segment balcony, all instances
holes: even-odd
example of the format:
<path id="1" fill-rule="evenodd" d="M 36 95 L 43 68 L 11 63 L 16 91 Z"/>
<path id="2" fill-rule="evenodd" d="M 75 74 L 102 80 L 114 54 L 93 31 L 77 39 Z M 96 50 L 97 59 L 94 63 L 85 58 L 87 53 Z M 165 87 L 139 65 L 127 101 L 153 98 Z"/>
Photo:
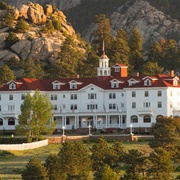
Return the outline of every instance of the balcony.
<path id="1" fill-rule="evenodd" d="M 19 115 L 17 111 L 13 110 L 12 111 L 8 110 L 10 111 L 1 111 L 1 113 L 4 118 L 13 117 L 18 118 L 18 114 Z"/>
<path id="2" fill-rule="evenodd" d="M 174 107 L 173 110 L 173 112 L 180 112 L 180 107 Z"/>
<path id="3" fill-rule="evenodd" d="M 147 108 L 137 108 L 138 115 L 141 116 L 145 115 L 149 115 L 153 116 L 154 114 L 154 109 L 149 107 Z"/>

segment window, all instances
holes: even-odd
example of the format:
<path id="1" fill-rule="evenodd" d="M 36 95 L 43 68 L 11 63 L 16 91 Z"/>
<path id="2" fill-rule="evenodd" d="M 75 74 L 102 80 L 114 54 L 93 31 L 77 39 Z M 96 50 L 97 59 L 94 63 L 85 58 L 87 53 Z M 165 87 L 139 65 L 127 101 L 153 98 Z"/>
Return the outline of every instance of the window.
<path id="1" fill-rule="evenodd" d="M 158 102 L 158 108 L 162 108 L 162 102 Z"/>
<path id="2" fill-rule="evenodd" d="M 121 108 L 124 108 L 124 103 L 121 103 Z"/>
<path id="3" fill-rule="evenodd" d="M 3 125 L 3 120 L 4 119 L 0 118 L 0 125 Z"/>
<path id="4" fill-rule="evenodd" d="M 66 118 L 66 125 L 70 125 L 70 119 L 68 118 Z"/>
<path id="5" fill-rule="evenodd" d="M 121 96 L 124 97 L 124 93 L 122 93 Z"/>
<path id="6" fill-rule="evenodd" d="M 109 93 L 109 99 L 116 99 L 116 93 Z"/>
<path id="7" fill-rule="evenodd" d="M 119 67 L 115 67 L 115 72 L 120 72 L 120 68 Z"/>
<path id="8" fill-rule="evenodd" d="M 98 109 L 98 105 L 96 104 L 88 104 L 87 107 L 88 110 Z"/>
<path id="9" fill-rule="evenodd" d="M 132 102 L 132 108 L 136 108 L 136 102 Z"/>
<path id="10" fill-rule="evenodd" d="M 9 100 L 13 100 L 13 95 L 11 95 L 13 94 L 9 95 Z"/>
<path id="11" fill-rule="evenodd" d="M 162 96 L 162 92 L 160 91 L 157 92 L 158 97 L 161 97 Z"/>
<path id="12" fill-rule="evenodd" d="M 51 100 L 57 100 L 57 96 L 58 95 L 55 94 L 51 95 Z"/>
<path id="13" fill-rule="evenodd" d="M 170 92 L 170 96 L 173 96 L 173 94 L 171 90 Z"/>
<path id="14" fill-rule="evenodd" d="M 15 110 L 15 106 L 13 105 L 8 105 L 8 111 L 14 111 Z"/>
<path id="15" fill-rule="evenodd" d="M 109 109 L 112 110 L 113 109 L 114 111 L 117 107 L 116 106 L 116 104 L 109 104 Z"/>
<path id="16" fill-rule="evenodd" d="M 57 105 L 53 105 L 53 110 L 56 111 L 57 111 Z"/>
<path id="17" fill-rule="evenodd" d="M 56 83 L 54 84 L 53 85 L 53 89 L 55 90 L 56 89 L 60 89 L 60 84 L 58 83 L 59 84 Z"/>
<path id="18" fill-rule="evenodd" d="M 112 82 L 111 85 L 112 88 L 118 88 L 119 87 L 119 83 L 117 82 Z"/>
<path id="19" fill-rule="evenodd" d="M 143 118 L 143 122 L 146 123 L 150 123 L 151 121 L 151 117 L 149 115 L 145 115 Z"/>
<path id="20" fill-rule="evenodd" d="M 88 94 L 88 99 L 96 99 L 97 98 L 95 93 L 92 93 Z"/>
<path id="21" fill-rule="evenodd" d="M 12 83 L 9 85 L 9 89 L 16 89 L 16 84 Z"/>
<path id="22" fill-rule="evenodd" d="M 147 91 L 145 91 L 144 96 L 147 97 L 149 96 L 149 92 Z"/>
<path id="23" fill-rule="evenodd" d="M 63 93 L 63 98 L 65 98 L 65 95 Z"/>
<path id="24" fill-rule="evenodd" d="M 132 97 L 136 97 L 136 92 L 134 91 L 132 91 Z"/>
<path id="25" fill-rule="evenodd" d="M 71 104 L 71 105 L 70 109 L 73 110 L 77 110 L 77 104 Z"/>
<path id="26" fill-rule="evenodd" d="M 13 118 L 9 118 L 8 121 L 8 125 L 15 125 L 15 119 Z"/>
<path id="27" fill-rule="evenodd" d="M 1 94 L 0 96 L 0 101 L 1 99 Z"/>
<path id="28" fill-rule="evenodd" d="M 76 100 L 77 98 L 77 94 L 71 94 L 71 100 Z"/>
<path id="29" fill-rule="evenodd" d="M 177 79 L 174 79 L 173 84 L 174 86 L 178 86 L 178 82 Z"/>
<path id="30" fill-rule="evenodd" d="M 22 94 L 21 96 L 21 100 L 25 100 L 25 94 Z"/>
<path id="31" fill-rule="evenodd" d="M 138 117 L 136 115 L 132 115 L 134 116 L 131 116 L 131 123 L 138 123 Z"/>
<path id="32" fill-rule="evenodd" d="M 174 107 L 173 106 L 172 102 L 170 102 L 170 108 Z"/>
<path id="33" fill-rule="evenodd" d="M 150 79 L 148 79 L 144 81 L 144 85 L 146 86 L 150 86 L 152 83 Z"/>
<path id="34" fill-rule="evenodd" d="M 150 106 L 150 102 L 144 102 L 143 105 L 144 108 L 149 108 Z"/>
<path id="35" fill-rule="evenodd" d="M 70 89 L 77 89 L 77 84 L 75 83 L 71 83 L 70 85 Z"/>
<path id="36" fill-rule="evenodd" d="M 0 107 L 0 112 L 1 110 L 1 105 Z"/>
<path id="37" fill-rule="evenodd" d="M 66 107 L 66 105 L 64 104 L 62 106 L 64 110 Z"/>

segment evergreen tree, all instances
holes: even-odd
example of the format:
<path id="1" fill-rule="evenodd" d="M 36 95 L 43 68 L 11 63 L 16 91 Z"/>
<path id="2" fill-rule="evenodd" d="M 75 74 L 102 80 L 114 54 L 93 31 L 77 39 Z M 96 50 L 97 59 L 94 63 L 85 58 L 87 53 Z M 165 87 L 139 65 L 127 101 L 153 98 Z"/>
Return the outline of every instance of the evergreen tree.
<path id="1" fill-rule="evenodd" d="M 150 141 L 149 143 L 150 147 L 154 148 L 161 147 L 165 148 L 166 150 L 170 150 L 177 145 L 180 141 L 179 137 L 180 133 L 180 124 L 179 117 L 173 117 L 175 118 L 169 117 L 163 117 L 161 118 L 157 118 L 155 123 L 152 128 L 154 137 L 154 140 Z"/>
<path id="2" fill-rule="evenodd" d="M 142 64 L 143 66 L 144 60 L 143 62 L 142 46 L 142 37 L 137 27 L 135 27 L 132 32 L 132 34 L 130 38 L 129 44 L 131 52 L 131 58 L 130 56 L 131 61 L 131 65 L 135 68 L 133 69 L 140 72 Z"/>
<path id="3" fill-rule="evenodd" d="M 92 153 L 91 158 L 93 162 L 93 169 L 97 171 L 99 171 L 101 167 L 105 164 L 106 158 L 108 154 L 108 149 L 109 149 L 107 141 L 105 140 L 103 136 L 99 136 L 101 137 L 97 140 L 99 141 L 93 145 L 91 151 Z"/>
<path id="4" fill-rule="evenodd" d="M 145 159 L 144 154 L 137 150 L 134 149 L 128 150 L 127 154 L 126 152 L 124 156 L 124 160 L 126 167 L 126 173 L 124 177 L 126 179 L 127 177 L 131 177 L 132 179 L 136 179 L 140 178 L 140 173 L 144 174 L 144 172 L 142 166 L 144 166 L 145 162 Z"/>
<path id="5" fill-rule="evenodd" d="M 41 30 L 47 33 L 50 33 L 54 31 L 54 29 L 53 22 L 50 20 L 47 21 L 45 27 Z"/>
<path id="6" fill-rule="evenodd" d="M 28 163 L 26 165 L 25 169 L 22 174 L 22 179 L 25 180 L 48 180 L 47 174 L 47 170 L 46 169 L 42 164 L 39 159 L 38 159 L 34 157 L 35 158 L 30 159 Z"/>
<path id="7" fill-rule="evenodd" d="M 101 167 L 100 171 L 97 171 L 94 176 L 96 177 L 93 179 L 98 180 L 118 180 L 116 172 L 115 172 L 110 168 L 111 167 L 106 164 L 105 164 Z"/>
<path id="8" fill-rule="evenodd" d="M 61 30 L 62 28 L 61 23 L 58 19 L 54 18 L 53 17 L 52 23 L 54 27 L 55 30 Z"/>
<path id="9" fill-rule="evenodd" d="M 111 65 L 118 64 L 126 64 L 129 68 L 130 69 L 129 57 L 130 49 L 128 43 L 128 34 L 122 29 L 121 29 L 117 31 L 117 34 L 116 39 L 113 44 L 113 49 L 112 47 L 113 54 L 111 62 Z"/>
<path id="10" fill-rule="evenodd" d="M 6 65 L 2 65 L 4 66 L 0 68 L 0 84 L 11 81 L 11 80 L 15 80 L 15 77 L 13 71 Z"/>
<path id="11" fill-rule="evenodd" d="M 148 61 L 148 62 L 144 64 L 142 68 L 143 69 L 142 73 L 143 72 L 142 74 L 146 76 L 153 75 L 161 74 L 163 72 L 164 68 L 157 65 L 159 64 L 156 62 L 152 62 Z"/>
<path id="12" fill-rule="evenodd" d="M 49 76 L 54 78 L 57 77 L 64 77 L 62 78 L 72 77 L 76 75 L 77 74 L 81 74 L 82 69 L 82 60 L 83 60 L 85 56 L 84 54 L 76 42 L 74 41 L 73 36 L 68 36 L 62 45 L 60 54 L 59 55 L 59 59 L 52 65 L 52 69 L 49 70 Z"/>
<path id="13" fill-rule="evenodd" d="M 18 20 L 17 23 L 15 27 L 15 31 L 19 33 L 24 33 L 25 32 L 29 29 L 29 25 L 26 21 L 21 18 L 21 19 Z"/>
<path id="14" fill-rule="evenodd" d="M 5 40 L 5 45 L 7 49 L 8 47 L 8 49 L 14 44 L 19 41 L 19 40 L 15 33 L 11 32 L 10 32 L 8 36 L 7 36 Z"/>
<path id="15" fill-rule="evenodd" d="M 150 154 L 149 159 L 150 160 L 152 164 L 148 171 L 148 177 L 149 175 L 150 179 L 157 180 L 171 180 L 172 178 L 172 174 L 174 167 L 173 169 L 173 164 L 170 157 L 171 157 L 169 152 L 168 152 L 164 149 L 162 147 L 158 147 L 160 148 L 157 148 Z"/>
<path id="16" fill-rule="evenodd" d="M 44 74 L 44 72 L 42 68 L 42 66 L 39 60 L 34 60 L 31 58 L 29 58 L 24 64 L 24 71 L 23 76 L 27 78 L 35 78 L 39 79 L 43 78 Z"/>
<path id="17" fill-rule="evenodd" d="M 14 22 L 14 17 L 12 13 L 8 12 L 6 16 L 5 17 L 5 23 L 8 27 L 13 28 Z"/>
<path id="18" fill-rule="evenodd" d="M 103 41 L 105 42 L 104 44 L 107 55 L 108 53 L 109 58 L 111 58 L 111 54 L 112 40 L 113 39 L 110 33 L 111 29 L 110 22 L 108 18 L 103 14 L 100 14 L 95 16 L 95 22 L 97 25 L 97 29 L 98 30 L 94 31 L 93 36 L 94 34 L 94 39 L 92 43 L 93 48 L 94 48 L 98 55 L 99 56 L 101 56 L 102 55 Z"/>
<path id="19" fill-rule="evenodd" d="M 75 141 L 73 142 L 65 142 L 62 146 L 58 155 L 60 160 L 60 163 L 62 170 L 67 176 L 66 180 L 80 180 L 89 179 L 89 173 L 91 170 L 91 161 L 87 150 L 84 144 L 80 141 Z"/>
<path id="20" fill-rule="evenodd" d="M 60 164 L 60 160 L 58 156 L 54 154 L 50 154 L 47 158 L 45 162 L 45 166 L 47 170 L 47 175 L 48 173 L 49 180 L 66 180 L 66 175 L 63 171 L 62 173 L 62 169 Z"/>

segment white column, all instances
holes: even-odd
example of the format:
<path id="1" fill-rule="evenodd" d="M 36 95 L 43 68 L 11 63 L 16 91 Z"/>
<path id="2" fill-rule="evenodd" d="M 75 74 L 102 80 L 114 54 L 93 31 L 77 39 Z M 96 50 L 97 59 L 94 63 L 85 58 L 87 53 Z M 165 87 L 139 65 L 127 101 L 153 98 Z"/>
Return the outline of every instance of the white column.
<path id="1" fill-rule="evenodd" d="M 77 116 L 75 116 L 74 127 L 74 129 L 76 129 L 77 121 Z"/>
<path id="2" fill-rule="evenodd" d="M 108 126 L 108 119 L 107 121 L 108 116 L 106 114 L 106 129 Z"/>
<path id="3" fill-rule="evenodd" d="M 64 126 L 66 130 L 66 116 L 64 116 Z"/>

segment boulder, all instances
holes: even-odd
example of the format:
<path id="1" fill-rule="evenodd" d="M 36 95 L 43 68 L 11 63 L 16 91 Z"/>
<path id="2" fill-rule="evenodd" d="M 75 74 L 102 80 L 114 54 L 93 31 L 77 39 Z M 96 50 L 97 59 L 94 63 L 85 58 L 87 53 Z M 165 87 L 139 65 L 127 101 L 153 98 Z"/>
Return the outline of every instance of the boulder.
<path id="1" fill-rule="evenodd" d="M 22 4 L 19 9 L 19 16 L 21 17 L 25 17 L 23 18 L 28 19 L 27 13 L 29 8 L 29 6 L 24 4 Z"/>
<path id="2" fill-rule="evenodd" d="M 45 8 L 45 11 L 46 15 L 51 15 L 53 13 L 53 9 L 52 5 L 47 4 Z"/>

